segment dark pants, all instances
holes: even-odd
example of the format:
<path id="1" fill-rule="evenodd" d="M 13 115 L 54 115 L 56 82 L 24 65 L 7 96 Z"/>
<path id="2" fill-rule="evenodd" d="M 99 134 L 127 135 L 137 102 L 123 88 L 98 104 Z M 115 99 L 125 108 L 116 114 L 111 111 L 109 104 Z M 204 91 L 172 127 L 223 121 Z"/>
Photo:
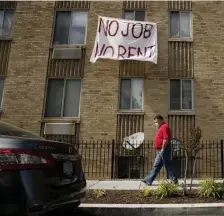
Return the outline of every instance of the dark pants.
<path id="1" fill-rule="evenodd" d="M 157 152 L 155 160 L 154 165 L 150 173 L 145 177 L 144 181 L 151 185 L 163 166 L 165 166 L 165 170 L 166 168 L 168 178 L 173 181 L 177 181 L 177 177 L 175 171 L 172 166 L 171 157 L 171 148 L 169 144 L 162 153 L 161 150 L 157 150 Z"/>

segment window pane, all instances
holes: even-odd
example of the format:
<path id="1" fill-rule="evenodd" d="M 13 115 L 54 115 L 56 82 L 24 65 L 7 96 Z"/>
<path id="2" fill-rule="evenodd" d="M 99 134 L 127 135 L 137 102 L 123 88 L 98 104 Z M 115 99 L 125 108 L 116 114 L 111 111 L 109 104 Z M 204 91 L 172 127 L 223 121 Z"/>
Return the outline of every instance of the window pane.
<path id="1" fill-rule="evenodd" d="M 3 29 L 4 15 L 4 11 L 2 10 L 0 10 L 0 36 L 4 35 L 3 34 Z"/>
<path id="2" fill-rule="evenodd" d="M 86 29 L 88 18 L 88 12 L 73 12 L 71 16 L 72 21 L 72 25 L 70 31 L 69 45 L 70 44 L 84 44 L 85 42 Z"/>
<path id="3" fill-rule="evenodd" d="M 2 107 L 3 91 L 4 89 L 4 83 L 5 79 L 0 79 L 0 107 Z"/>
<path id="4" fill-rule="evenodd" d="M 181 12 L 180 17 L 180 33 L 181 37 L 189 37 L 191 36 L 190 31 L 190 13 L 188 12 Z"/>
<path id="5" fill-rule="evenodd" d="M 138 21 L 145 21 L 145 11 L 135 11 L 135 20 Z"/>
<path id="6" fill-rule="evenodd" d="M 71 12 L 57 12 L 56 17 L 55 25 L 54 38 L 54 43 L 55 45 L 62 44 L 68 44 L 69 33 L 71 18 Z"/>
<path id="7" fill-rule="evenodd" d="M 53 79 L 48 81 L 48 85 L 46 102 L 45 115 L 45 117 L 61 117 L 62 101 L 63 96 L 64 80 L 60 79 Z"/>
<path id="8" fill-rule="evenodd" d="M 191 80 L 182 80 L 182 109 L 192 109 L 192 89 Z"/>
<path id="9" fill-rule="evenodd" d="M 181 102 L 180 101 L 181 94 L 180 87 L 180 80 L 170 80 L 170 109 L 173 110 L 180 110 L 181 106 L 180 105 Z"/>
<path id="10" fill-rule="evenodd" d="M 171 26 L 169 26 L 170 32 L 170 37 L 179 37 L 180 35 L 179 31 L 180 32 L 179 28 L 180 24 L 179 12 L 170 12 L 170 21 L 169 25 Z"/>
<path id="11" fill-rule="evenodd" d="M 142 103 L 143 87 L 143 80 L 141 79 L 132 79 L 132 87 L 131 85 L 132 91 L 132 109 L 140 109 L 144 108 L 142 107 Z"/>
<path id="12" fill-rule="evenodd" d="M 130 109 L 131 93 L 131 80 L 129 79 L 122 79 L 121 82 L 120 97 L 120 109 Z"/>
<path id="13" fill-rule="evenodd" d="M 134 20 L 134 11 L 124 11 L 124 19 L 130 20 Z"/>
<path id="14" fill-rule="evenodd" d="M 12 27 L 12 22 L 14 14 L 14 10 L 12 10 L 8 9 L 10 10 L 5 10 L 4 15 L 3 30 L 3 35 L 10 36 Z"/>
<path id="15" fill-rule="evenodd" d="M 81 81 L 79 80 L 67 80 L 66 83 L 65 95 L 64 108 L 64 117 L 78 117 L 79 115 L 79 109 L 80 99 Z"/>

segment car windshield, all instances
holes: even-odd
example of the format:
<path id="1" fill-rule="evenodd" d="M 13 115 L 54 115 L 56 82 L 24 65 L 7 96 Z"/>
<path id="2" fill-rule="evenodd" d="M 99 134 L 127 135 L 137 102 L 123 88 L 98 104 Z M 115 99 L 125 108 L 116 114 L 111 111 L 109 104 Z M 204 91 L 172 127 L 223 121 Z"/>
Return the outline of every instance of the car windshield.
<path id="1" fill-rule="evenodd" d="M 32 133 L 28 132 L 25 130 L 10 124 L 0 121 L 0 136 L 11 136 L 23 138 L 41 139 L 44 139 Z"/>

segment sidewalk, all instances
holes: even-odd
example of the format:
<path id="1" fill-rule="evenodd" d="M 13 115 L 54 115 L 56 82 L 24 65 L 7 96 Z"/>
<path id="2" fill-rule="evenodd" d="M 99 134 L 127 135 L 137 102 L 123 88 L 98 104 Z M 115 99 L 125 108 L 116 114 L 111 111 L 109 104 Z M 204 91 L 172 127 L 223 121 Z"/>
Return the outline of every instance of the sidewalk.
<path id="1" fill-rule="evenodd" d="M 145 187 L 145 184 L 143 183 L 139 180 L 87 180 L 87 189 L 91 189 L 96 190 L 94 189 L 113 190 L 137 190 L 141 189 Z M 193 182 L 192 189 L 198 188 L 200 180 L 194 180 Z M 153 189 L 155 189 L 158 185 L 161 180 L 160 181 L 156 180 L 158 181 L 154 181 L 152 186 L 149 186 Z M 179 179 L 179 185 L 181 186 L 184 180 L 183 179 Z M 187 184 L 189 188 L 190 183 L 190 179 L 187 179 Z M 217 180 L 217 182 L 221 182 L 224 180 Z"/>

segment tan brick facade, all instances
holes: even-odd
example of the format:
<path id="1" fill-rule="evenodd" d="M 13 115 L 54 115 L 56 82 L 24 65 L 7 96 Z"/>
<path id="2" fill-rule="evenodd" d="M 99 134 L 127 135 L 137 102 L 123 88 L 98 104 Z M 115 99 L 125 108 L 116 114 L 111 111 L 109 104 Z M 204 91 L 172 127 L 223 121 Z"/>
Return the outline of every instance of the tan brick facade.
<path id="1" fill-rule="evenodd" d="M 79 136 L 80 140 L 98 139 L 111 140 L 116 138 L 120 132 L 118 127 L 125 127 L 118 121 L 129 121 L 124 114 L 118 113 L 119 79 L 125 76 L 120 62 L 111 60 L 98 60 L 94 65 L 89 62 L 95 37 L 98 15 L 120 18 L 124 9 L 145 9 L 147 13 L 147 20 L 158 23 L 158 37 L 159 53 L 158 64 L 135 62 L 138 68 L 142 68 L 139 77 L 144 77 L 144 113 L 130 113 L 143 120 L 139 120 L 147 140 L 151 140 L 155 132 L 155 128 L 152 121 L 155 114 L 159 113 L 163 115 L 173 128 L 175 135 L 183 138 L 188 132 L 191 126 L 197 125 L 201 127 L 204 139 L 223 139 L 224 129 L 223 125 L 224 121 L 223 111 L 224 107 L 223 84 L 224 78 L 222 74 L 223 64 L 222 40 L 224 36 L 222 32 L 224 13 L 224 2 L 208 2 L 194 1 L 193 3 L 184 1 L 180 3 L 159 1 L 146 1 L 140 4 L 119 1 L 88 2 L 83 0 L 84 4 L 79 6 L 66 4 L 47 1 L 39 2 L 17 2 L 16 12 L 13 25 L 11 47 L 8 62 L 8 68 L 4 91 L 3 109 L 1 119 L 30 130 L 36 134 L 40 134 L 44 106 L 46 79 L 49 75 L 50 71 L 54 71 L 49 55 L 51 51 L 52 31 L 54 24 L 55 7 L 64 9 L 89 8 L 87 39 L 85 51 L 83 75 L 74 75 L 74 77 L 83 77 L 82 82 L 80 109 L 80 119 L 76 120 L 79 125 Z M 174 113 L 168 114 L 168 78 L 194 78 L 195 86 L 195 108 L 196 116 L 192 113 Z M 192 10 L 193 16 L 193 41 L 168 41 L 168 10 Z M 125 129 L 124 135 L 130 135 L 136 129 Z M 177 63 L 184 61 L 186 65 Z M 129 77 L 135 72 L 130 72 Z"/>

